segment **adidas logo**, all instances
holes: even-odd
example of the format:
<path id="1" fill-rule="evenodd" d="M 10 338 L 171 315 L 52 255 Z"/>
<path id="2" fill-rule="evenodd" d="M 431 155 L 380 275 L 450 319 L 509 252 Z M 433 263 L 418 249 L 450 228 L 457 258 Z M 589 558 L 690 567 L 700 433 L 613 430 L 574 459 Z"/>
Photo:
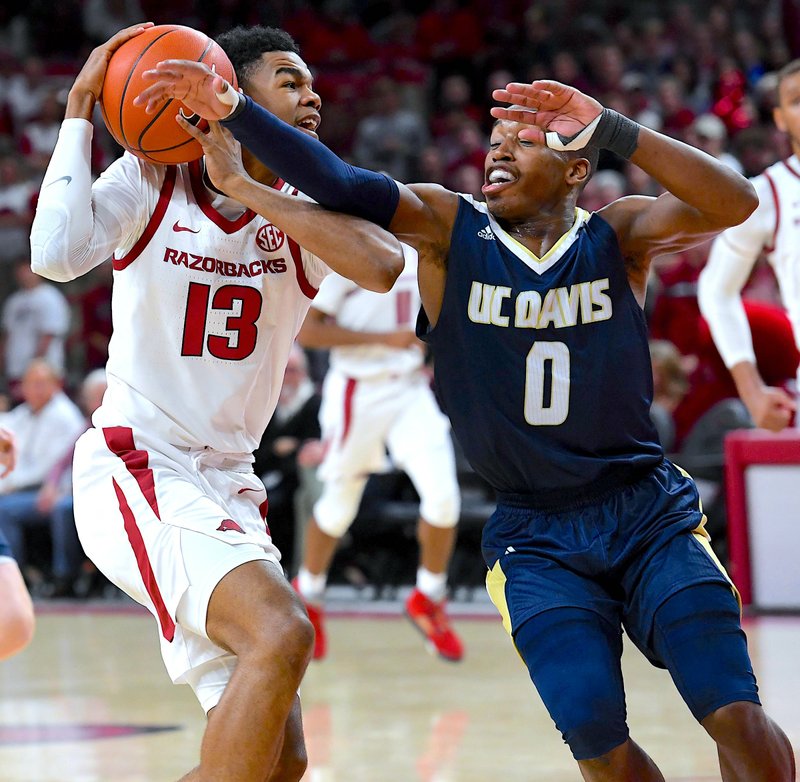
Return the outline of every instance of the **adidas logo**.
<path id="1" fill-rule="evenodd" d="M 495 240 L 495 236 L 488 225 L 477 232 L 477 236 L 485 240 L 490 241 Z"/>

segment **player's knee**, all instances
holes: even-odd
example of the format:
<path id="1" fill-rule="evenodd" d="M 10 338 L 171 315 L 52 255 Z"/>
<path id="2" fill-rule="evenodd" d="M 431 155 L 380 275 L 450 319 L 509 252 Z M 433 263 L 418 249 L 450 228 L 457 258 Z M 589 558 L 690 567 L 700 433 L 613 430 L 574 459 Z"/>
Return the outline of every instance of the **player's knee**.
<path id="1" fill-rule="evenodd" d="M 752 702 L 738 701 L 723 706 L 713 711 L 700 722 L 716 743 L 726 746 L 757 746 L 763 743 L 770 732 L 769 723 L 761 705 Z"/>
<path id="2" fill-rule="evenodd" d="M 587 703 L 587 708 L 583 713 L 579 711 L 573 714 L 568 725 L 563 726 L 559 725 L 564 739 L 576 760 L 590 760 L 605 759 L 611 751 L 628 740 L 629 734 L 625 719 L 614 718 L 613 714 L 604 711 L 603 703 Z"/>
<path id="3" fill-rule="evenodd" d="M 420 516 L 433 527 L 448 529 L 455 527 L 459 521 L 460 511 L 460 497 L 457 487 L 455 491 L 440 492 L 432 496 L 423 496 L 420 503 Z"/>
<path id="4" fill-rule="evenodd" d="M 363 491 L 363 482 L 342 481 L 326 483 L 323 493 L 315 504 L 313 510 L 314 518 L 320 530 L 327 535 L 334 538 L 340 538 L 347 532 L 357 513 Z"/>

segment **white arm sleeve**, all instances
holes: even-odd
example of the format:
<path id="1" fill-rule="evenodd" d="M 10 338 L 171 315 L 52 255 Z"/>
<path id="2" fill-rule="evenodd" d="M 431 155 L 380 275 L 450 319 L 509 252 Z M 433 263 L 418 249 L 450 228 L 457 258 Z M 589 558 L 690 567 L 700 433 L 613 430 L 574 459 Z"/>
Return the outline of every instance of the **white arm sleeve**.
<path id="1" fill-rule="evenodd" d="M 728 369 L 743 361 L 755 363 L 751 332 L 742 301 L 741 292 L 761 251 L 771 244 L 776 227 L 776 209 L 773 195 L 766 176 L 762 175 L 753 180 L 759 199 L 759 205 L 753 214 L 743 223 L 727 230 L 714 241 L 708 261 L 699 278 L 698 299 L 701 312 L 708 323 L 716 346 Z"/>
<path id="2" fill-rule="evenodd" d="M 31 265 L 34 273 L 62 283 L 84 274 L 110 257 L 117 248 L 130 247 L 142 232 L 155 206 L 164 173 L 164 167 L 147 164 L 128 154 L 113 163 L 93 185 L 91 181 L 91 154 L 92 124 L 78 118 L 64 121 L 42 185 L 31 231 Z"/>

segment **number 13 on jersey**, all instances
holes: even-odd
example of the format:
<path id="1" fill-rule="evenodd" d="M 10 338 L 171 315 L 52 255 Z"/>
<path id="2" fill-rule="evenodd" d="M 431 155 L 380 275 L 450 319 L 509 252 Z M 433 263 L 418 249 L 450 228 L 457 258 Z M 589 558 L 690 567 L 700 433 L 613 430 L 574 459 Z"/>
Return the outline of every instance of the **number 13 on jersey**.
<path id="1" fill-rule="evenodd" d="M 255 348 L 258 334 L 257 321 L 262 309 L 262 294 L 257 288 L 239 285 L 225 285 L 216 290 L 211 298 L 211 285 L 193 282 L 189 286 L 187 297 L 181 356 L 202 356 L 206 348 L 213 357 L 225 360 L 243 360 L 252 354 Z M 207 334 L 210 299 L 210 309 L 231 313 L 226 322 L 225 328 L 232 336 Z"/>
<path id="2" fill-rule="evenodd" d="M 567 345 L 561 342 L 552 342 L 540 341 L 533 344 L 526 358 L 526 374 L 524 404 L 524 415 L 526 422 L 534 426 L 555 426 L 564 423 L 569 413 L 570 381 L 570 355 Z"/>

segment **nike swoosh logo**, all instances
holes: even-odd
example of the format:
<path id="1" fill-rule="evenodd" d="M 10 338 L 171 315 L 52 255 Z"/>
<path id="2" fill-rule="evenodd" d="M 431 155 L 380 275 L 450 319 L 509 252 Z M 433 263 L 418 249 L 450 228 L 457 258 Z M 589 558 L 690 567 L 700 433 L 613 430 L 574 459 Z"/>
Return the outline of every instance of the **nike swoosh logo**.
<path id="1" fill-rule="evenodd" d="M 251 492 L 262 493 L 263 490 L 252 488 L 246 487 L 238 490 L 238 494 L 241 495 L 242 493 L 250 491 Z"/>
<path id="2" fill-rule="evenodd" d="M 69 185 L 72 180 L 71 176 L 66 175 L 61 177 L 60 177 L 48 184 L 48 187 L 58 182 L 62 181 L 66 181 L 66 185 Z"/>
<path id="3" fill-rule="evenodd" d="M 176 221 L 173 227 L 173 232 L 190 232 L 194 234 L 199 233 L 199 229 L 192 229 L 192 228 L 179 225 L 179 221 Z"/>

